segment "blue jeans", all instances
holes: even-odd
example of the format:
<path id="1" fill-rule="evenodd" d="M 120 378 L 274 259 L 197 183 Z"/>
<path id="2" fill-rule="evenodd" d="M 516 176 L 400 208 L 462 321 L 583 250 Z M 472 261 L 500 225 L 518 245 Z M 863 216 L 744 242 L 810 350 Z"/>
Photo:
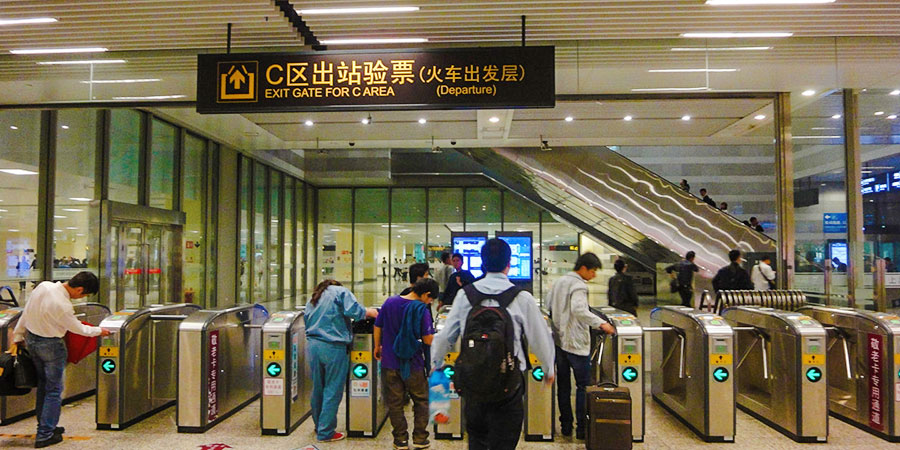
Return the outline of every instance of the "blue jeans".
<path id="1" fill-rule="evenodd" d="M 315 424 L 317 439 L 322 440 L 330 439 L 334 435 L 337 422 L 337 412 L 343 396 L 346 385 L 349 367 L 348 346 L 343 343 L 331 343 L 309 338 L 307 346 L 313 385 L 311 403 L 312 416 Z"/>
<path id="2" fill-rule="evenodd" d="M 64 376 L 64 372 L 67 362 L 67 350 L 63 338 L 45 338 L 28 332 L 25 339 L 26 345 L 33 359 L 38 376 L 38 383 L 36 395 L 36 415 L 38 422 L 36 440 L 39 441 L 51 438 L 60 418 Z"/>
<path id="3" fill-rule="evenodd" d="M 571 403 L 571 384 L 570 371 L 574 373 L 576 384 L 576 400 L 575 413 L 577 420 L 577 429 L 586 431 L 587 421 L 587 415 L 585 405 L 586 386 L 590 383 L 590 357 L 577 355 L 565 351 L 556 346 L 557 391 L 560 414 L 560 423 L 565 427 L 572 427 L 573 419 Z"/>

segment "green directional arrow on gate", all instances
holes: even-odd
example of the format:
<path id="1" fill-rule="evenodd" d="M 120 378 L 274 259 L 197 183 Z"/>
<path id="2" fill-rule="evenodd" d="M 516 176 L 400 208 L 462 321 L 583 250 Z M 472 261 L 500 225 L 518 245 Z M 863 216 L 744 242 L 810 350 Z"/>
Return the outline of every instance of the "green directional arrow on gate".
<path id="1" fill-rule="evenodd" d="M 275 362 L 272 362 L 267 365 L 266 370 L 267 374 L 271 377 L 277 377 L 282 371 L 281 365 Z"/>
<path id="2" fill-rule="evenodd" d="M 352 370 L 353 375 L 357 378 L 363 378 L 367 376 L 368 372 L 368 367 L 364 364 L 356 364 Z"/>
<path id="3" fill-rule="evenodd" d="M 452 379 L 455 374 L 455 370 L 453 366 L 446 366 L 443 370 L 444 375 Z"/>
<path id="4" fill-rule="evenodd" d="M 627 382 L 631 382 L 635 381 L 638 375 L 637 369 L 633 367 L 625 367 L 622 372 L 622 378 Z"/>
<path id="5" fill-rule="evenodd" d="M 116 368 L 116 364 L 114 360 L 110 359 L 104 359 L 101 364 L 101 369 L 104 373 L 109 374 L 113 373 L 114 372 Z"/>
<path id="6" fill-rule="evenodd" d="M 728 370 L 722 367 L 719 367 L 714 370 L 713 375 L 714 379 L 718 382 L 723 382 L 727 381 L 729 377 L 729 373 Z"/>
<path id="7" fill-rule="evenodd" d="M 811 382 L 815 382 L 819 381 L 822 377 L 822 370 L 816 367 L 811 367 L 806 372 L 806 378 Z"/>
<path id="8" fill-rule="evenodd" d="M 543 380 L 545 375 L 544 371 L 543 371 L 542 367 L 539 366 L 534 368 L 532 372 L 532 376 L 534 380 L 539 382 Z"/>

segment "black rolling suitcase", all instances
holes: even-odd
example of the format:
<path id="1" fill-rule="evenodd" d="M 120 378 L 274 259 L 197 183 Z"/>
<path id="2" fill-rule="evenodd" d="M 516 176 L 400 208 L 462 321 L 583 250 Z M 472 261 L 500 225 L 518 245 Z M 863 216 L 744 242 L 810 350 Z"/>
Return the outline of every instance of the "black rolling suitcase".
<path id="1" fill-rule="evenodd" d="M 586 406 L 589 422 L 586 435 L 586 446 L 587 450 L 612 449 L 632 449 L 632 443 L 632 402 L 628 387 L 619 387 L 611 383 L 603 383 L 597 386 L 589 386 L 586 390 Z"/>

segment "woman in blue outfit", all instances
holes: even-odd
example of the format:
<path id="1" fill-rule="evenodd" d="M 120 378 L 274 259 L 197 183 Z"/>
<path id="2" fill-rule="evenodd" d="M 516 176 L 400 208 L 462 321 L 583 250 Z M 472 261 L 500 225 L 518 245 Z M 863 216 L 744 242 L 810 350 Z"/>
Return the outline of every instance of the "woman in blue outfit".
<path id="1" fill-rule="evenodd" d="M 349 369 L 349 345 L 353 340 L 349 321 L 377 317 L 377 310 L 373 308 L 367 309 L 360 305 L 352 293 L 335 280 L 325 280 L 316 287 L 306 307 L 304 315 L 306 328 L 308 359 L 310 363 L 313 385 L 311 404 L 312 414 L 316 429 L 317 439 L 322 442 L 337 441 L 345 438 L 345 434 L 334 431 L 337 424 L 337 411 L 343 396 Z"/>

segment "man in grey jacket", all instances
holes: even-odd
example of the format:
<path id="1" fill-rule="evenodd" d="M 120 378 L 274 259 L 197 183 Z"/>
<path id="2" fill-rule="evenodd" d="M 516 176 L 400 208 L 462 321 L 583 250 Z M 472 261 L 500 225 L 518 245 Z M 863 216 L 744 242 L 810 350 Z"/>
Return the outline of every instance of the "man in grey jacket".
<path id="1" fill-rule="evenodd" d="M 585 404 L 585 392 L 590 379 L 590 328 L 601 329 L 608 334 L 615 334 L 614 327 L 589 310 L 587 282 L 596 277 L 596 273 L 602 266 L 598 257 L 592 253 L 585 253 L 576 260 L 574 271 L 566 274 L 554 283 L 548 295 L 548 304 L 552 320 L 558 339 L 556 351 L 557 390 L 561 429 L 563 436 L 572 436 L 573 422 L 577 422 L 576 439 L 584 439 L 587 425 L 587 416 Z M 570 372 L 574 374 L 576 385 L 576 395 L 575 420 L 573 420 L 571 401 L 571 385 Z"/>

